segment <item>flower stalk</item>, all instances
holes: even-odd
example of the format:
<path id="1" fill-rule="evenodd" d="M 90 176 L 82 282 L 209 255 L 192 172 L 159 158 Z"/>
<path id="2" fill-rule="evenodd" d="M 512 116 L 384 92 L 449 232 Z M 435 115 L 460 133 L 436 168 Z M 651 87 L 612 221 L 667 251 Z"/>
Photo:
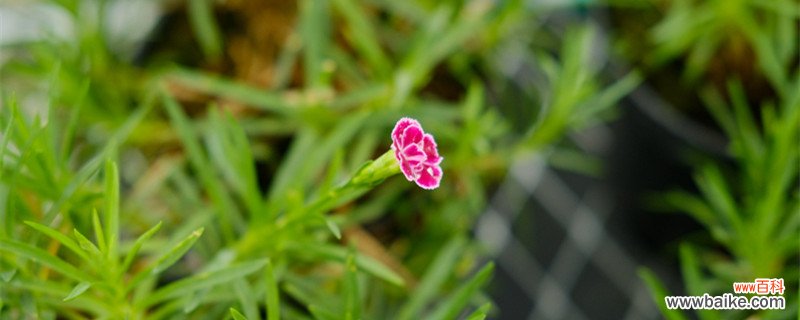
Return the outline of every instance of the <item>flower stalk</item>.
<path id="1" fill-rule="evenodd" d="M 401 172 L 399 164 L 395 159 L 394 150 L 390 149 L 379 157 L 366 163 L 346 182 L 328 191 L 307 205 L 300 212 L 286 214 L 275 225 L 267 225 L 247 231 L 233 247 L 238 257 L 251 255 L 260 245 L 264 244 L 263 237 L 296 224 L 304 219 L 322 217 L 325 211 L 357 198 L 378 185 L 388 178 Z"/>

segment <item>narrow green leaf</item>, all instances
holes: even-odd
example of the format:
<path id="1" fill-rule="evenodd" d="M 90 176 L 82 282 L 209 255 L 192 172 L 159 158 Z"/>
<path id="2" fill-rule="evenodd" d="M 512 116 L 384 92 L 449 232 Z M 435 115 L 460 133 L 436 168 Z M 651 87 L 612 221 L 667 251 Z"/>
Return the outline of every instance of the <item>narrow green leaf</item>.
<path id="1" fill-rule="evenodd" d="M 737 127 L 733 116 L 729 110 L 723 97 L 715 89 L 707 88 L 700 91 L 700 96 L 703 100 L 704 104 L 715 120 L 722 128 L 727 136 L 732 137 L 737 136 Z"/>
<path id="2" fill-rule="evenodd" d="M 316 320 L 339 320 L 341 319 L 338 315 L 327 309 L 317 304 L 312 304 L 307 306 L 307 307 Z"/>
<path id="3" fill-rule="evenodd" d="M 404 282 L 402 278 L 390 269 L 379 262 L 367 256 L 356 252 L 356 264 L 358 268 L 380 279 L 397 286 L 404 286 Z M 344 262 L 347 255 L 347 250 L 343 248 L 331 245 L 314 243 L 315 244 L 293 244 L 289 247 L 301 253 L 309 254 L 326 259 L 334 260 Z"/>
<path id="4" fill-rule="evenodd" d="M 344 160 L 344 152 L 342 148 L 340 148 L 333 153 L 333 157 L 330 161 L 323 180 L 319 185 L 318 190 L 318 196 L 326 193 L 331 190 L 338 177 L 341 172 L 343 166 Z"/>
<path id="5" fill-rule="evenodd" d="M 362 6 L 357 4 L 351 0 L 334 0 L 332 4 L 340 11 L 348 26 L 346 35 L 351 43 L 355 45 L 355 47 L 370 65 L 369 69 L 375 73 L 378 77 L 388 75 L 391 67 L 390 62 L 382 50 L 374 27 L 370 22 Z"/>
<path id="6" fill-rule="evenodd" d="M 788 239 L 788 241 L 794 245 L 798 245 L 798 242 L 796 238 L 797 232 L 800 228 L 800 201 L 794 201 L 793 206 L 787 209 L 788 214 L 785 219 L 776 233 L 776 237 L 779 239 Z"/>
<path id="7" fill-rule="evenodd" d="M 682 276 L 683 276 L 688 294 L 693 295 L 701 295 L 705 293 L 698 261 L 695 253 L 691 246 L 687 244 L 682 244 L 680 247 L 681 266 Z"/>
<path id="8" fill-rule="evenodd" d="M 274 112 L 280 115 L 286 115 L 295 114 L 297 107 L 287 102 L 279 93 L 267 91 L 262 88 L 253 87 L 242 83 L 214 76 L 210 74 L 189 70 L 180 69 L 170 72 L 168 77 L 176 80 L 182 84 L 207 93 L 247 104 L 267 111 Z"/>
<path id="9" fill-rule="evenodd" d="M 778 41 L 776 41 L 777 48 L 776 48 L 778 59 L 782 61 L 785 64 L 792 59 L 797 51 L 797 46 L 793 45 L 793 39 L 797 39 L 798 33 L 799 31 L 794 23 L 796 20 L 789 17 L 780 17 L 775 20 L 775 32 L 777 35 Z M 795 9 L 794 12 L 798 15 L 800 15 L 800 10 Z M 785 4 L 789 4 L 790 9 L 791 5 L 789 2 L 785 2 Z"/>
<path id="10" fill-rule="evenodd" d="M 148 320 L 161 320 L 177 318 L 177 317 L 185 306 L 186 304 L 186 299 L 174 299 L 159 306 L 159 308 L 147 314 Z"/>
<path id="11" fill-rule="evenodd" d="M 188 2 L 188 16 L 195 36 L 200 44 L 204 54 L 213 60 L 219 58 L 222 52 L 222 41 L 219 29 L 215 20 L 213 10 L 213 2 L 210 0 L 193 0 Z"/>
<path id="12" fill-rule="evenodd" d="M 211 272 L 200 273 L 171 283 L 158 289 L 150 295 L 144 298 L 141 302 L 142 307 L 147 307 L 166 300 L 170 298 L 182 296 L 206 288 L 210 288 L 220 284 L 227 283 L 233 280 L 244 277 L 263 268 L 267 260 L 256 260 L 233 265 Z"/>
<path id="13" fill-rule="evenodd" d="M 106 159 L 105 168 L 105 194 L 104 192 L 106 206 L 105 211 L 105 238 L 108 248 L 107 255 L 110 261 L 117 259 L 117 244 L 119 237 L 119 175 L 117 165 L 109 159 Z"/>
<path id="14" fill-rule="evenodd" d="M 145 243 L 161 228 L 162 222 L 160 222 L 144 233 L 138 238 L 136 240 L 131 248 L 128 252 L 123 262 L 121 271 L 126 272 L 132 263 L 134 259 L 143 245 Z"/>
<path id="15" fill-rule="evenodd" d="M 56 181 L 56 176 L 60 166 L 57 157 L 57 144 L 58 139 L 62 134 L 58 129 L 61 125 L 60 120 L 58 125 L 54 125 L 49 118 L 49 115 L 56 115 L 54 103 L 48 106 L 48 114 L 42 117 L 41 126 L 43 132 L 39 146 L 44 148 L 41 152 L 37 152 L 37 164 L 43 174 L 39 175 L 39 182 L 52 186 L 56 190 L 59 186 L 59 182 Z M 32 163 L 28 165 L 29 169 L 33 164 Z"/>
<path id="16" fill-rule="evenodd" d="M 82 80 L 76 102 L 70 109 L 70 110 L 66 126 L 63 131 L 59 153 L 59 159 L 64 163 L 68 162 L 69 153 L 73 151 L 73 140 L 78 127 L 80 113 L 86 103 L 91 81 L 88 77 Z"/>
<path id="17" fill-rule="evenodd" d="M 77 243 L 67 236 L 56 230 L 44 225 L 31 221 L 25 221 L 24 223 L 36 230 L 56 240 L 86 261 L 90 260 L 89 256 L 80 247 Z"/>
<path id="18" fill-rule="evenodd" d="M 234 119 L 230 113 L 221 114 L 216 108 L 210 108 L 208 115 L 209 130 L 205 130 L 204 139 L 210 159 L 215 165 L 217 170 L 221 173 L 227 183 L 231 185 L 235 192 L 245 204 L 246 212 L 252 215 L 262 212 L 261 192 L 258 186 L 257 177 L 255 170 L 255 162 L 247 136 L 239 123 Z"/>
<path id="19" fill-rule="evenodd" d="M 358 273 L 358 269 L 355 260 L 355 249 L 351 248 L 347 256 L 345 264 L 346 271 L 344 288 L 345 294 L 345 306 L 343 319 L 348 320 L 356 320 L 361 319 L 361 305 L 358 287 L 358 281 L 357 277 Z"/>
<path id="20" fill-rule="evenodd" d="M 282 289 L 288 296 L 304 305 L 309 307 L 309 309 L 313 306 L 336 319 L 341 318 L 342 310 L 344 303 L 343 297 L 339 294 L 330 294 L 326 291 L 320 290 L 318 279 L 312 279 L 303 275 L 297 275 L 287 272 L 282 279 L 284 279 Z"/>
<path id="21" fill-rule="evenodd" d="M 5 168 L 4 164 L 5 154 L 6 150 L 8 150 L 8 144 L 11 139 L 12 133 L 12 128 L 14 123 L 13 119 L 14 119 L 18 109 L 17 104 L 15 100 L 11 100 L 8 104 L 10 105 L 10 113 L 7 117 L 8 121 L 3 132 L 2 140 L 0 140 L 0 169 Z M 3 178 L 3 174 L 4 170 L 0 170 L 0 178 Z"/>
<path id="22" fill-rule="evenodd" d="M 243 308 L 244 312 L 248 318 L 256 320 L 260 320 L 257 303 L 255 298 L 255 294 L 249 283 L 243 279 L 234 279 L 231 284 L 233 287 L 239 302 L 240 306 Z"/>
<path id="23" fill-rule="evenodd" d="M 69 295 L 72 288 L 64 284 L 49 280 L 44 280 L 32 277 L 19 277 L 8 284 L 8 287 L 16 290 L 37 295 L 35 303 L 40 305 L 45 304 L 49 306 L 63 306 L 68 305 L 68 309 L 77 311 L 79 310 L 87 312 L 89 314 L 102 314 L 113 308 L 109 303 L 111 301 L 98 299 L 90 295 L 81 295 L 75 298 L 68 303 L 64 303 L 63 298 Z M 26 310 L 22 310 L 26 315 L 31 313 Z M 64 308 L 59 308 L 65 310 Z"/>
<path id="24" fill-rule="evenodd" d="M 652 271 L 646 268 L 639 268 L 638 273 L 641 279 L 642 278 L 649 289 L 654 303 L 658 306 L 663 316 L 669 320 L 685 320 L 687 319 L 681 311 L 676 309 L 667 309 L 664 298 L 669 295 L 665 287 Z"/>
<path id="25" fill-rule="evenodd" d="M 202 289 L 204 290 L 199 290 L 191 294 L 186 296 L 182 299 L 177 301 L 184 300 L 183 309 L 182 307 L 182 312 L 187 315 L 197 309 L 201 304 L 208 293 L 210 289 Z"/>
<path id="26" fill-rule="evenodd" d="M 147 266 L 146 268 L 139 272 L 134 277 L 128 284 L 128 288 L 135 288 L 144 280 L 157 275 L 165 270 L 175 263 L 190 249 L 203 233 L 204 229 L 202 227 L 191 232 L 188 236 L 173 247 L 169 251 L 165 253 L 156 261 Z M 148 238 L 155 232 L 152 228 L 151 230 L 136 241 L 142 240 L 142 244 L 147 239 L 143 239 L 146 234 Z M 193 225 L 187 224 L 188 227 Z M 125 263 L 129 264 L 130 262 Z"/>
<path id="27" fill-rule="evenodd" d="M 389 186 L 380 189 L 375 192 L 362 204 L 352 210 L 345 215 L 335 215 L 330 218 L 336 220 L 338 224 L 345 228 L 354 225 L 374 220 L 388 212 L 388 208 L 392 206 L 403 193 L 407 189 L 412 185 L 403 179 L 394 180 L 385 182 Z"/>
<path id="28" fill-rule="evenodd" d="M 466 121 L 473 122 L 477 121 L 480 116 L 485 103 L 485 96 L 483 84 L 473 80 L 469 85 L 466 97 L 462 103 L 462 114 Z"/>
<path id="29" fill-rule="evenodd" d="M 0 280 L 1 278 L 4 282 L 8 282 L 16 275 L 17 269 L 12 269 L 8 271 L 0 272 Z"/>
<path id="30" fill-rule="evenodd" d="M 491 308 L 492 304 L 490 303 L 486 303 L 480 307 L 472 313 L 467 317 L 467 320 L 482 320 L 486 319 L 487 315 Z"/>
<path id="31" fill-rule="evenodd" d="M 586 122 L 601 112 L 608 109 L 613 106 L 621 99 L 627 95 L 637 87 L 643 80 L 643 76 L 637 72 L 631 72 L 626 75 L 587 101 L 584 106 L 579 106 L 576 111 L 573 120 L 578 124 Z"/>
<path id="32" fill-rule="evenodd" d="M 274 273 L 272 262 L 268 260 L 265 266 L 265 271 L 264 278 L 266 290 L 265 294 L 266 296 L 267 320 L 280 320 L 280 300 L 278 287 L 275 272 Z"/>
<path id="33" fill-rule="evenodd" d="M 273 62 L 273 89 L 284 89 L 288 86 L 291 79 L 293 69 L 297 62 L 299 53 L 302 47 L 299 35 L 295 31 L 299 28 L 294 27 L 295 32 L 293 32 L 286 37 L 279 54 L 277 60 Z"/>
<path id="34" fill-rule="evenodd" d="M 89 282 L 93 279 L 88 275 L 66 262 L 44 250 L 35 247 L 28 244 L 8 239 L 0 239 L 0 251 L 16 254 L 48 267 L 63 275 L 79 281 L 85 281 Z"/>
<path id="35" fill-rule="evenodd" d="M 733 81 L 728 83 L 728 89 L 734 109 L 734 118 L 736 119 L 737 137 L 743 148 L 744 155 L 754 163 L 760 163 L 762 157 L 764 152 L 764 146 L 755 122 L 751 113 L 751 109 L 748 105 L 747 98 L 740 82 Z"/>
<path id="36" fill-rule="evenodd" d="M 14 130 L 11 132 L 16 132 L 17 140 L 20 141 L 25 141 L 29 140 L 32 134 L 30 130 L 35 129 L 33 126 L 29 125 L 24 115 L 19 110 L 19 106 L 17 102 L 16 98 L 12 98 L 10 102 L 11 108 L 11 112 L 10 116 L 14 118 L 9 118 L 10 123 L 14 123 Z"/>
<path id="37" fill-rule="evenodd" d="M 293 141 L 288 154 L 284 157 L 286 158 L 278 170 L 269 192 L 268 198 L 272 201 L 283 197 L 304 168 L 303 164 L 305 159 L 311 154 L 313 149 L 318 147 L 318 136 L 312 129 L 306 129 L 297 133 Z"/>
<path id="38" fill-rule="evenodd" d="M 480 25 L 481 18 L 471 19 L 462 19 L 455 21 L 451 20 L 454 8 L 452 4 L 440 4 L 434 13 L 428 15 L 424 25 L 416 35 L 410 50 L 403 59 L 397 75 L 398 83 L 398 95 L 393 100 L 392 106 L 405 100 L 410 90 L 420 85 L 424 78 L 433 67 L 475 33 L 475 29 Z"/>
<path id="39" fill-rule="evenodd" d="M 709 205 L 696 195 L 681 191 L 673 191 L 671 192 L 667 192 L 654 200 L 661 204 L 665 204 L 690 215 L 698 221 L 709 228 L 720 225 L 720 220 L 718 216 L 714 214 L 713 210 L 708 206 Z"/>
<path id="40" fill-rule="evenodd" d="M 89 289 L 92 285 L 90 282 L 85 282 L 85 281 L 77 284 L 72 290 L 63 300 L 64 302 L 69 301 L 75 299 Z"/>
<path id="41" fill-rule="evenodd" d="M 688 52 L 685 53 L 686 57 L 686 65 L 684 68 L 684 76 L 687 82 L 697 82 L 699 77 L 706 72 L 708 63 L 714 56 L 720 44 L 724 40 L 724 37 L 718 34 L 711 33 L 704 41 L 695 42 L 691 48 L 688 48 Z"/>
<path id="42" fill-rule="evenodd" d="M 154 274 L 160 273 L 170 267 L 182 257 L 195 243 L 204 232 L 204 228 L 200 228 L 192 232 L 192 233 L 179 243 L 163 256 L 157 260 L 151 272 Z"/>
<path id="43" fill-rule="evenodd" d="M 787 83 L 787 68 L 780 62 L 779 52 L 775 52 L 778 48 L 770 41 L 771 35 L 752 19 L 746 19 L 746 25 L 743 29 L 751 42 L 751 48 L 755 51 L 757 60 L 762 73 L 781 97 L 786 95 L 785 88 L 783 84 Z"/>
<path id="44" fill-rule="evenodd" d="M 436 308 L 428 319 L 440 320 L 449 319 L 455 319 L 462 310 L 466 307 L 470 300 L 490 278 L 494 268 L 494 264 L 490 262 L 486 265 L 474 276 L 468 281 L 460 286 L 451 297 Z"/>
<path id="45" fill-rule="evenodd" d="M 304 307 L 298 307 L 290 306 L 286 308 L 285 309 L 286 318 L 290 319 L 305 320 L 314 320 L 314 319 Z"/>
<path id="46" fill-rule="evenodd" d="M 63 188 L 60 197 L 52 207 L 46 212 L 44 219 L 40 220 L 45 224 L 51 224 L 57 214 L 63 210 L 63 205 L 69 202 L 69 201 L 86 181 L 98 171 L 102 163 L 104 156 L 102 152 L 93 157 L 92 159 L 87 162 L 73 175 L 72 179 L 67 186 Z"/>
<path id="47" fill-rule="evenodd" d="M 307 87 L 321 87 L 327 85 L 326 81 L 324 62 L 326 61 L 330 43 L 330 14 L 329 5 L 327 0 L 303 0 L 299 2 L 300 14 L 299 27 L 301 35 L 303 48 L 304 57 L 303 63 L 304 77 Z"/>
<path id="48" fill-rule="evenodd" d="M 704 284 L 701 268 L 697 255 L 691 245 L 687 244 L 682 244 L 680 247 L 680 256 L 681 270 L 688 295 L 701 296 L 709 291 L 708 289 Z M 719 314 L 714 310 L 697 310 L 697 313 L 700 319 L 719 319 Z"/>
<path id="49" fill-rule="evenodd" d="M 79 244 L 82 249 L 90 254 L 94 257 L 101 257 L 103 256 L 99 249 L 87 238 L 83 235 L 76 229 L 73 229 L 73 233 Z"/>
<path id="50" fill-rule="evenodd" d="M 232 318 L 235 320 L 247 320 L 247 318 L 238 311 L 235 309 L 231 307 L 229 310 Z"/>
<path id="51" fill-rule="evenodd" d="M 358 135 L 353 143 L 354 145 L 349 148 L 347 153 L 348 157 L 345 169 L 351 172 L 355 172 L 359 169 L 361 164 L 370 159 L 377 148 L 378 143 L 383 143 L 383 132 L 378 133 L 378 131 L 372 128 L 366 127 Z"/>
<path id="52" fill-rule="evenodd" d="M 238 120 L 229 112 L 225 112 L 223 122 L 227 130 L 229 143 L 225 145 L 232 155 L 236 155 L 239 157 L 235 161 L 237 174 L 243 182 L 244 187 L 242 193 L 249 210 L 254 213 L 259 212 L 262 198 L 262 195 L 258 185 L 258 176 L 255 166 L 255 161 L 251 147 L 251 143 L 244 129 Z"/>
<path id="53" fill-rule="evenodd" d="M 216 178 L 211 168 L 213 168 L 204 154 L 194 129 L 176 101 L 167 93 L 163 91 L 162 96 L 163 102 L 171 121 L 178 133 L 180 137 L 191 164 L 199 176 L 203 186 L 207 189 L 215 208 L 215 213 L 218 217 L 223 238 L 228 241 L 233 241 L 234 237 L 234 227 L 235 223 L 240 222 L 241 216 L 237 214 L 238 210 L 234 205 L 230 195 L 222 189 L 222 186 Z"/>
<path id="54" fill-rule="evenodd" d="M 585 152 L 579 149 L 564 148 L 554 147 L 548 156 L 548 160 L 555 169 L 562 169 L 566 171 L 570 171 L 592 177 L 598 177 L 603 174 L 604 164 L 601 158 L 591 155 L 586 154 Z M 576 124 L 577 125 L 582 125 L 586 123 Z"/>
<path id="55" fill-rule="evenodd" d="M 93 207 L 92 214 L 92 220 L 95 237 L 96 241 L 101 252 L 108 252 L 108 249 L 104 234 L 105 232 L 100 221 L 99 215 L 96 209 Z"/>
<path id="56" fill-rule="evenodd" d="M 342 239 L 341 238 L 341 232 L 338 226 L 333 220 L 324 216 L 321 218 L 323 218 L 328 228 L 331 232 L 336 238 L 338 240 Z"/>
<path id="57" fill-rule="evenodd" d="M 461 255 L 463 249 L 466 244 L 466 239 L 459 236 L 452 239 L 440 250 L 435 259 L 428 268 L 414 291 L 410 294 L 410 298 L 406 304 L 400 309 L 398 319 L 403 320 L 409 320 L 417 317 L 420 311 L 436 296 L 442 285 L 448 278 L 451 274 L 455 264 Z"/>
<path id="58" fill-rule="evenodd" d="M 699 177 L 697 178 L 699 187 L 707 200 L 723 219 L 727 221 L 730 226 L 735 233 L 735 236 L 741 236 L 743 229 L 741 218 L 738 213 L 737 207 L 731 194 L 727 188 L 727 185 L 721 173 L 717 167 L 713 165 L 708 165 L 701 169 Z"/>

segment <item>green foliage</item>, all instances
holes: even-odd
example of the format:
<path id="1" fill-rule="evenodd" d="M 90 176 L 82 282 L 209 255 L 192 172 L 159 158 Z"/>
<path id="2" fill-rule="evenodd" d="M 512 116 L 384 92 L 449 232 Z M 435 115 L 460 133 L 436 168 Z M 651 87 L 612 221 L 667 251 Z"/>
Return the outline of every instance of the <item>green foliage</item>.
<path id="1" fill-rule="evenodd" d="M 679 310 L 672 309 L 668 309 L 664 301 L 664 297 L 671 295 L 653 272 L 646 268 L 640 268 L 638 272 L 639 276 L 643 279 L 650 291 L 654 304 L 658 306 L 663 316 L 669 320 L 683 320 L 687 319 L 683 313 Z"/>
<path id="2" fill-rule="evenodd" d="M 17 182 L 27 180 L 44 181 L 51 172 L 56 172 L 57 164 L 26 160 L 31 157 L 45 159 L 49 156 L 54 156 L 58 149 L 50 139 L 60 135 L 45 135 L 44 131 L 58 126 L 58 118 L 50 117 L 48 127 L 16 116 L 20 111 L 14 101 L 8 101 L 10 108 L 3 118 L 8 127 L 15 127 L 15 131 L 7 130 L 7 150 L 20 150 L 4 155 L 5 165 L 12 164 L 20 173 L 9 172 L 4 166 L 3 183 L 6 201 L 3 206 L 4 222 L 12 222 L 11 227 L 17 226 L 18 221 L 24 221 L 31 232 L 18 228 L 6 229 L 0 243 L 3 272 L 12 272 L 13 276 L 4 279 L 3 300 L 13 306 L 34 292 L 41 299 L 31 312 L 40 315 L 49 309 L 68 314 L 80 310 L 106 318 L 140 318 L 146 314 L 146 309 L 139 307 L 137 299 L 129 299 L 130 293 L 137 289 L 142 294 L 153 290 L 152 286 L 142 284 L 154 282 L 160 274 L 180 259 L 192 246 L 203 231 L 198 230 L 174 247 L 165 246 L 149 255 L 160 257 L 137 270 L 128 269 L 141 247 L 159 229 L 160 223 L 135 241 L 129 252 L 122 252 L 117 248 L 128 243 L 120 236 L 119 219 L 120 214 L 119 177 L 116 164 L 107 157 L 102 183 L 93 179 L 82 179 L 80 184 L 85 186 L 83 192 L 71 194 L 64 191 L 73 185 L 67 181 L 51 186 L 60 189 L 51 195 L 61 195 L 60 206 L 49 220 L 40 207 L 50 194 L 48 190 L 25 187 Z M 103 219 L 93 210 L 91 217 L 84 207 L 91 207 L 99 204 L 104 205 Z M 30 138 L 41 139 L 42 147 L 37 149 L 19 148 L 30 143 Z M 94 229 L 95 241 L 90 240 L 79 229 L 87 230 L 90 226 Z M 229 273 L 234 277 L 243 277 L 246 273 L 238 271 Z M 170 286 L 154 291 L 151 297 L 156 297 Z M 72 238 L 60 230 L 73 229 Z M 69 255 L 58 248 L 62 246 L 70 251 Z M 105 155 L 103 150 L 92 159 Z M 23 220 L 34 219 L 47 224 Z M 25 201 L 30 197 L 38 202 Z M 99 170 L 101 166 L 94 165 L 94 170 Z M 97 204 L 98 195 L 103 200 Z M 43 234 L 48 239 L 40 239 Z M 94 177 L 96 171 L 89 174 Z M 46 249 L 39 248 L 39 243 Z"/>
<path id="3" fill-rule="evenodd" d="M 797 148 L 800 135 L 800 72 L 795 71 L 790 81 L 778 83 L 776 101 L 762 101 L 759 107 L 751 106 L 739 81 L 730 81 L 727 86 L 727 98 L 710 88 L 702 90 L 702 97 L 710 112 L 729 139 L 729 149 L 736 165 L 732 166 L 716 163 L 705 163 L 698 166 L 695 178 L 700 193 L 670 192 L 663 198 L 674 207 L 692 216 L 707 229 L 711 237 L 725 249 L 725 254 L 711 248 L 685 244 L 680 249 L 681 268 L 687 293 L 693 295 L 731 292 L 732 282 L 753 281 L 757 278 L 783 278 L 786 282 L 787 310 L 797 309 L 797 292 L 790 289 L 798 286 L 796 263 L 800 246 L 797 240 L 800 233 L 800 202 L 797 178 L 800 173 L 800 153 Z M 717 312 L 706 310 L 697 314 L 703 319 L 714 319 L 740 316 L 744 311 Z M 654 294 L 662 294 L 660 286 L 652 275 L 644 274 Z M 765 318 L 782 317 L 781 310 L 772 310 L 758 313 Z M 678 317 L 670 310 L 670 317 Z"/>
<path id="4" fill-rule="evenodd" d="M 221 36 L 213 15 L 212 1 L 201 0 L 199 1 L 188 1 L 187 5 L 188 11 L 188 15 L 190 19 L 195 36 L 200 44 L 204 54 L 211 60 L 218 59 L 222 52 Z"/>
<path id="5" fill-rule="evenodd" d="M 794 1 L 788 0 L 761 1 L 755 0 L 712 0 L 708 1 L 686 0 L 666 0 L 667 7 L 664 17 L 651 31 L 652 39 L 656 46 L 651 58 L 658 63 L 680 57 L 686 57 L 687 62 L 686 74 L 690 79 L 694 79 L 706 72 L 709 63 L 728 51 L 734 51 L 734 54 L 742 54 L 743 50 L 751 49 L 756 55 L 758 64 L 771 84 L 779 89 L 788 81 L 785 65 L 797 56 L 797 46 L 791 45 L 792 40 L 797 38 L 797 22 L 800 17 L 800 11 Z"/>
<path id="6" fill-rule="evenodd" d="M 547 92 L 552 92 L 551 102 L 547 105 L 542 106 L 537 123 L 529 129 L 526 143 L 535 148 L 551 144 L 559 137 L 563 136 L 567 129 L 585 125 L 598 115 L 615 105 L 617 101 L 639 85 L 642 79 L 638 73 L 633 72 L 605 88 L 601 88 L 597 81 L 597 75 L 600 69 L 589 67 L 592 53 L 592 41 L 596 40 L 592 35 L 592 30 L 587 28 L 568 33 L 561 51 L 562 60 L 560 65 L 549 56 L 544 54 L 538 56 L 539 62 L 548 80 Z"/>
<path id="7" fill-rule="evenodd" d="M 733 259 L 720 261 L 712 257 L 704 264 L 710 267 L 713 283 L 702 285 L 699 265 L 683 271 L 688 287 L 715 288 L 727 288 L 732 282 L 761 277 L 785 279 L 787 288 L 796 287 L 798 274 L 792 271 L 791 260 L 800 250 L 797 237 L 800 232 L 800 203 L 797 181 L 799 160 L 797 142 L 800 137 L 800 101 L 797 96 L 785 101 L 776 109 L 769 105 L 764 105 L 761 129 L 757 129 L 740 87 L 735 82 L 728 86 L 734 108 L 727 107 L 718 96 L 709 91 L 707 97 L 709 106 L 731 140 L 730 148 L 737 161 L 737 185 L 731 185 L 723 175 L 720 166 L 710 164 L 701 168 L 696 177 L 702 198 L 685 194 L 674 195 L 672 203 L 693 216 L 711 230 L 711 235 L 731 253 Z M 697 256 L 686 247 L 682 260 L 692 265 Z M 787 291 L 787 304 L 797 303 L 791 291 Z"/>

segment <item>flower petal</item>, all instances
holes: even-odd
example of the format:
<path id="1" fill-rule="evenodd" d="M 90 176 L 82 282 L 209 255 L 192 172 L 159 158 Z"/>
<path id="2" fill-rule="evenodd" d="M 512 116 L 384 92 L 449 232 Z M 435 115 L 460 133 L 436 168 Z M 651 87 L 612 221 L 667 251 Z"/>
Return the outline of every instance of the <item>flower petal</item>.
<path id="1" fill-rule="evenodd" d="M 400 167 L 402 172 L 408 181 L 412 181 L 416 180 L 416 176 L 417 176 L 412 168 L 408 163 L 404 161 L 400 161 Z"/>
<path id="2" fill-rule="evenodd" d="M 435 189 L 439 187 L 442 175 L 442 169 L 438 166 L 424 166 L 423 165 L 424 169 L 420 171 L 418 178 L 415 180 L 416 184 L 424 189 L 430 190 Z"/>
<path id="3" fill-rule="evenodd" d="M 416 167 L 421 163 L 426 160 L 426 156 L 422 149 L 418 144 L 412 144 L 407 146 L 401 153 L 401 157 L 405 162 L 409 163 L 412 167 Z"/>
<path id="4" fill-rule="evenodd" d="M 397 146 L 393 143 L 391 147 L 391 148 L 394 152 L 394 155 L 398 163 L 402 163 L 403 159 L 402 158 L 401 152 L 398 146 Z"/>
<path id="5" fill-rule="evenodd" d="M 392 132 L 392 136 L 393 144 L 397 146 L 399 150 L 402 149 L 403 145 L 401 145 L 402 141 L 402 136 L 406 128 L 410 126 L 415 126 L 420 127 L 420 123 L 413 119 L 404 117 L 399 120 L 396 124 Z"/>
<path id="6" fill-rule="evenodd" d="M 436 143 L 433 137 L 429 134 L 425 134 L 422 141 L 422 149 L 425 154 L 425 163 L 429 165 L 439 165 L 443 159 L 439 156 Z"/>
<path id="7" fill-rule="evenodd" d="M 411 144 L 415 144 L 421 142 L 424 135 L 422 128 L 418 125 L 410 125 L 404 129 L 401 140 L 401 146 L 407 146 Z"/>

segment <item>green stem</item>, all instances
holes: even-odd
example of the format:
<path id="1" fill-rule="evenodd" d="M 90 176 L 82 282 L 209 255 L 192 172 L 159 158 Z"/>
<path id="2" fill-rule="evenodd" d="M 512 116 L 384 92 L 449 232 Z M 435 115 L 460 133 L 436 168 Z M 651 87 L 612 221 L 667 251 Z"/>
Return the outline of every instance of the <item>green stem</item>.
<path id="1" fill-rule="evenodd" d="M 247 256 L 261 248 L 269 241 L 262 240 L 268 237 L 276 240 L 275 234 L 291 228 L 295 223 L 321 215 L 327 211 L 354 199 L 373 189 L 380 184 L 387 178 L 400 172 L 400 167 L 395 158 L 394 151 L 390 149 L 378 158 L 365 164 L 345 183 L 336 187 L 321 195 L 302 209 L 294 213 L 290 212 L 281 217 L 274 223 L 247 230 L 245 234 L 240 237 L 233 247 L 238 257 Z"/>

